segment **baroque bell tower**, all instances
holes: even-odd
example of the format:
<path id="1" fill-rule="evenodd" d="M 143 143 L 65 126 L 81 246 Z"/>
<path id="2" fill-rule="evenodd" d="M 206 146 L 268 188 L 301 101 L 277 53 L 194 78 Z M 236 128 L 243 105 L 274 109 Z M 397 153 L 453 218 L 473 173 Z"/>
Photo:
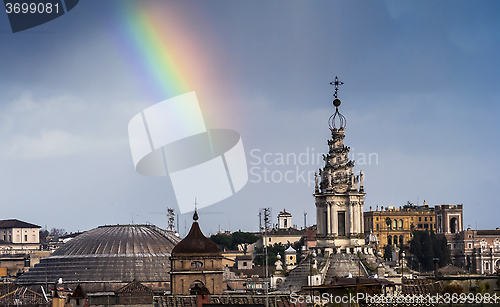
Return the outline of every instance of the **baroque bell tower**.
<path id="1" fill-rule="evenodd" d="M 315 176 L 315 200 L 317 219 L 317 246 L 335 248 L 337 252 L 341 252 L 364 245 L 363 209 L 365 193 L 363 183 L 363 174 L 361 170 L 358 176 L 353 173 L 354 161 L 348 158 L 350 148 L 344 145 L 346 118 L 339 112 L 340 100 L 337 96 L 338 86 L 344 84 L 335 77 L 335 81 L 330 83 L 335 89 L 333 104 L 336 108 L 335 112 L 329 119 L 329 126 L 331 133 L 331 138 L 328 142 L 329 151 L 327 155 L 323 155 L 324 165 Z"/>

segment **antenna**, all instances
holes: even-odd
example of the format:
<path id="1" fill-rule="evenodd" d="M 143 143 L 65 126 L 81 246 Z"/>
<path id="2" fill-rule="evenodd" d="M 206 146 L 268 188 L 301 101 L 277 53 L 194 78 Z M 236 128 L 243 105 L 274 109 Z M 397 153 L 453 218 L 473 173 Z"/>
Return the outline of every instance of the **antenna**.
<path id="1" fill-rule="evenodd" d="M 307 227 L 307 211 L 306 213 L 304 209 L 304 229 L 308 228 Z"/>
<path id="2" fill-rule="evenodd" d="M 259 211 L 259 227 L 260 232 L 267 232 L 271 227 L 271 208 L 260 208 Z"/>
<path id="3" fill-rule="evenodd" d="M 177 233 L 181 232 L 180 231 L 179 222 L 179 215 L 177 215 Z"/>
<path id="4" fill-rule="evenodd" d="M 269 289 L 268 278 L 269 274 L 268 273 L 268 249 L 267 234 L 269 229 L 271 225 L 271 208 L 261 208 L 259 211 L 260 223 L 261 227 L 260 231 L 263 232 L 263 246 L 265 250 L 265 284 L 266 302 L 266 306 L 269 306 L 268 287 Z"/>
<path id="5" fill-rule="evenodd" d="M 167 230 L 170 231 L 174 232 L 176 231 L 175 224 L 175 214 L 174 209 L 169 207 L 168 209 L 167 207 L 167 215 L 168 223 Z"/>

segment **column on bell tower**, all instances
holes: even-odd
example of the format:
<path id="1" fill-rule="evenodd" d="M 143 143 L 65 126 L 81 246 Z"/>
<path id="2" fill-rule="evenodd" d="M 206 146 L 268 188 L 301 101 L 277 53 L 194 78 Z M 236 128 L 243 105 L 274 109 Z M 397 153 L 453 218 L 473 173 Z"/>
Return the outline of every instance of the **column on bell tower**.
<path id="1" fill-rule="evenodd" d="M 328 202 L 326 202 L 326 215 L 327 219 L 326 224 L 327 225 L 326 230 L 326 235 L 329 236 L 331 235 L 331 226 L 332 220 L 331 216 L 330 203 Z"/>

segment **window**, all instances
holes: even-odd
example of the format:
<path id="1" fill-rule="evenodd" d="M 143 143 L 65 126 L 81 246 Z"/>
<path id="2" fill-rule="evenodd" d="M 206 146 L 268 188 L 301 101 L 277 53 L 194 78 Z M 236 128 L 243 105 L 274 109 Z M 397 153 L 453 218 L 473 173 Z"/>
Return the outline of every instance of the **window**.
<path id="1" fill-rule="evenodd" d="M 422 220 L 420 216 L 419 219 L 420 222 Z"/>
<path id="2" fill-rule="evenodd" d="M 468 248 L 472 248 L 472 244 L 470 243 L 468 243 Z"/>
<path id="3" fill-rule="evenodd" d="M 286 229 L 287 225 L 287 219 L 284 219 L 284 226 Z"/>
<path id="4" fill-rule="evenodd" d="M 245 260 L 243 263 L 243 266 L 247 266 L 247 262 Z"/>
<path id="5" fill-rule="evenodd" d="M 376 224 L 376 230 L 379 231 L 379 224 Z"/>
<path id="6" fill-rule="evenodd" d="M 413 221 L 413 217 L 411 217 L 411 221 Z"/>
<path id="7" fill-rule="evenodd" d="M 404 239 L 403 240 L 403 235 L 400 235 L 399 238 L 399 244 L 402 245 L 403 245 Z"/>
<path id="8" fill-rule="evenodd" d="M 450 232 L 453 233 L 457 233 L 458 231 L 458 220 L 455 218 L 451 218 L 450 221 Z"/>
<path id="9" fill-rule="evenodd" d="M 397 220 L 393 220 L 392 225 L 392 229 L 395 230 L 397 229 Z"/>
<path id="10" fill-rule="evenodd" d="M 380 218 L 376 217 L 376 221 L 380 220 L 378 219 Z"/>
<path id="11" fill-rule="evenodd" d="M 345 211 L 341 212 L 338 212 L 338 235 L 341 236 L 345 236 Z"/>
<path id="12" fill-rule="evenodd" d="M 387 238 L 387 243 L 388 245 L 392 245 L 392 236 L 389 235 Z"/>
<path id="13" fill-rule="evenodd" d="M 423 228 L 423 224 L 418 224 L 418 228 L 421 229 Z"/>
<path id="14" fill-rule="evenodd" d="M 403 220 L 399 220 L 399 229 L 403 229 Z"/>
<path id="15" fill-rule="evenodd" d="M 29 241 L 28 240 L 28 235 L 25 235 L 24 238 L 25 242 Z"/>
<path id="16" fill-rule="evenodd" d="M 427 221 L 427 217 L 426 218 L 425 216 L 424 221 Z"/>
<path id="17" fill-rule="evenodd" d="M 433 220 L 433 218 L 431 216 L 430 219 L 431 223 Z"/>
<path id="18" fill-rule="evenodd" d="M 195 268 L 199 268 L 203 266 L 203 263 L 199 261 L 195 261 L 191 262 L 191 267 Z"/>
<path id="19" fill-rule="evenodd" d="M 424 224 L 424 229 L 428 229 L 429 228 L 429 224 Z"/>

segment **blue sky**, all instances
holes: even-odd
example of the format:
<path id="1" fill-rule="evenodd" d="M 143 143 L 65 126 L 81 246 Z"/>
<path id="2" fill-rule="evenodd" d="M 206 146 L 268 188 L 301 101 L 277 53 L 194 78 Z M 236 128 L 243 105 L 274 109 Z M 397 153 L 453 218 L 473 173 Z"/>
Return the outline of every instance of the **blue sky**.
<path id="1" fill-rule="evenodd" d="M 365 175 L 365 211 L 371 206 L 403 206 L 407 201 L 434 204 L 464 203 L 464 226 L 482 229 L 499 227 L 496 191 L 500 190 L 498 177 L 500 72 L 500 4 L 495 1 L 272 1 L 140 1 L 161 11 L 175 13 L 188 41 L 202 42 L 203 50 L 193 50 L 210 63 L 215 78 L 194 85 L 210 127 L 234 129 L 241 134 L 251 172 L 247 185 L 234 196 L 202 210 L 200 223 L 206 234 L 222 229 L 257 231 L 259 207 L 272 207 L 274 217 L 285 208 L 293 214 L 293 223 L 303 227 L 303 213 L 307 212 L 308 225 L 315 223 L 313 188 L 301 180 L 300 173 L 317 170 L 321 165 L 313 162 L 283 165 L 256 163 L 268 152 L 272 158 L 281 154 L 326 153 L 329 134 L 327 119 L 335 111 L 331 104 L 333 89 L 328 83 L 337 76 L 346 83 L 340 89 L 341 111 L 347 118 L 346 143 L 357 161 L 356 172 L 362 169 Z M 69 231 L 86 230 L 105 224 L 150 223 L 165 227 L 167 218 L 153 212 L 166 212 L 167 207 L 177 207 L 169 178 L 146 177 L 135 173 L 128 143 L 127 124 L 132 117 L 146 107 L 165 99 L 140 87 L 130 63 L 114 36 L 125 21 L 117 17 L 127 1 L 85 1 L 79 3 L 70 13 L 38 27 L 12 35 L 6 14 L 0 14 L 0 171 L 0 199 L 3 219 L 16 218 L 51 228 L 63 228 Z M 294 182 L 257 182 L 265 167 L 270 172 L 296 174 Z M 190 226 L 191 214 L 180 216 L 180 233 Z M 378 160 L 362 161 L 370 154 Z"/>

